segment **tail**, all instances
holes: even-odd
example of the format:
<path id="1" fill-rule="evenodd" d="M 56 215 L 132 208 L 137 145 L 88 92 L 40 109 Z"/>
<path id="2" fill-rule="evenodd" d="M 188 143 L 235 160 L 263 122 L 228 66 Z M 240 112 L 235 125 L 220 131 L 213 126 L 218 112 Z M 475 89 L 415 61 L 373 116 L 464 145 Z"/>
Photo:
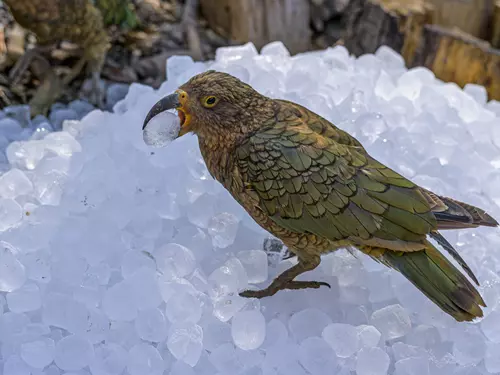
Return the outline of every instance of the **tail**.
<path id="1" fill-rule="evenodd" d="M 450 198 L 439 196 L 422 188 L 420 190 L 431 206 L 432 211 L 437 219 L 437 230 L 472 228 L 480 226 L 496 227 L 500 224 L 492 217 L 483 210 L 479 208 Z"/>
<path id="2" fill-rule="evenodd" d="M 407 252 L 397 252 L 388 250 L 360 249 L 377 261 L 398 271 L 439 307 L 458 321 L 471 321 L 476 318 L 484 316 L 481 306 L 486 307 L 485 303 L 478 291 L 458 269 L 431 244 L 427 241 L 427 246 L 423 251 Z"/>

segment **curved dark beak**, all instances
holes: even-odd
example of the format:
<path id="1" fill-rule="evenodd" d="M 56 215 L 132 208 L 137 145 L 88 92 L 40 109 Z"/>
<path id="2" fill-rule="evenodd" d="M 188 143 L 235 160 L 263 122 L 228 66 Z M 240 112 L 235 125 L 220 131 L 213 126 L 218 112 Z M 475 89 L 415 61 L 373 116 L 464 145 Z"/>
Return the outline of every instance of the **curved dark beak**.
<path id="1" fill-rule="evenodd" d="M 173 109 L 178 109 L 181 105 L 179 99 L 178 93 L 173 93 L 163 98 L 156 103 L 151 109 L 147 115 L 144 121 L 143 125 L 142 130 L 144 130 L 152 118 L 161 113 L 168 110 Z"/>

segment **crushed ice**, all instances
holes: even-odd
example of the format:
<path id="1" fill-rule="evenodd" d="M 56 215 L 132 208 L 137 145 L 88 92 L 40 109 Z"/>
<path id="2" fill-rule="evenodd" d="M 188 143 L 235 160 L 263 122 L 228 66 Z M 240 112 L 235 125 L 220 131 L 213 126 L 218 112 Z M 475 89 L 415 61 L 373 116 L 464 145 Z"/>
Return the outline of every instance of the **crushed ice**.
<path id="1" fill-rule="evenodd" d="M 356 258 L 342 250 L 324 257 L 321 267 L 304 277 L 330 282 L 332 289 L 282 292 L 260 301 L 241 298 L 237 292 L 245 288 L 262 288 L 295 260 L 276 261 L 280 255 L 266 234 L 207 172 L 194 136 L 184 136 L 162 148 L 150 148 L 141 137 L 141 124 L 153 104 L 192 76 L 210 68 L 232 73 L 268 96 L 300 102 L 358 138 L 375 157 L 425 187 L 484 208 L 495 217 L 500 217 L 500 102 L 487 102 L 484 88 L 470 84 L 463 90 L 451 83 L 442 83 L 426 68 L 405 69 L 402 58 L 387 47 L 355 60 L 342 46 L 291 57 L 282 43 L 276 42 L 264 47 L 260 56 L 252 44 L 218 49 L 215 62 L 196 63 L 186 56 L 168 59 L 168 79 L 158 91 L 138 84 L 131 85 L 125 98 L 117 103 L 111 113 L 92 110 L 79 101 L 53 115 L 50 123 L 41 117 L 25 132 L 26 108 L 15 108 L 0 116 L 4 134 L 0 136 L 2 173 L 0 180 L 0 372 L 6 375 L 72 374 L 119 375 L 188 375 L 205 374 L 285 375 L 316 374 L 398 375 L 493 374 L 500 372 L 500 231 L 486 228 L 445 233 L 475 271 L 488 307 L 483 320 L 461 325 L 439 310 L 400 275 L 362 256 Z M 161 145 L 175 137 L 177 123 L 172 114 L 157 117 L 147 144 Z M 54 132 L 53 124 L 62 125 L 62 131 Z"/>

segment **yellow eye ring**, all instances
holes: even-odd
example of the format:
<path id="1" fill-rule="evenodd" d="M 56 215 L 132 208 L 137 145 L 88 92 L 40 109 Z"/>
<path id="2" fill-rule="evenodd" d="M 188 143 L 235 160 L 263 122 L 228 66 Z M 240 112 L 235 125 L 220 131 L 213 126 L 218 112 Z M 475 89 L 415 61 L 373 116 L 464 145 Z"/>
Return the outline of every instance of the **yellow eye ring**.
<path id="1" fill-rule="evenodd" d="M 215 106 L 218 102 L 218 99 L 214 96 L 206 96 L 202 101 L 203 106 L 207 108 L 211 108 Z"/>

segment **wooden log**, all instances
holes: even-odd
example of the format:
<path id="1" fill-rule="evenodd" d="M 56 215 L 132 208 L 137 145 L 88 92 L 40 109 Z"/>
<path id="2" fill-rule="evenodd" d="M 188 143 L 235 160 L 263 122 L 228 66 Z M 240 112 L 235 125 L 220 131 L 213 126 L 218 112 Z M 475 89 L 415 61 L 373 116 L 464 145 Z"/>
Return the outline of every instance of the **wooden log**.
<path id="1" fill-rule="evenodd" d="M 423 0 L 352 0 L 346 10 L 344 19 L 346 30 L 343 38 L 344 44 L 349 51 L 357 56 L 366 53 L 374 53 L 378 47 L 385 44 L 401 54 L 407 63 L 411 63 L 424 26 L 432 21 L 432 7 Z"/>
<path id="2" fill-rule="evenodd" d="M 500 48 L 500 0 L 496 0 L 494 7 L 493 15 L 491 25 L 491 29 L 492 31 L 490 39 L 491 43 L 494 48 Z"/>
<path id="3" fill-rule="evenodd" d="M 490 44 L 467 34 L 457 29 L 447 29 L 437 25 L 427 25 L 424 29 L 420 45 L 416 52 L 412 66 L 424 66 L 433 71 L 437 78 L 447 82 L 454 82 L 462 87 L 468 83 L 473 83 L 484 85 L 491 99 L 500 100 L 500 50 L 492 49 Z"/>
<path id="4" fill-rule="evenodd" d="M 456 27 L 465 32 L 478 38 L 487 39 L 488 37 L 489 24 L 493 13 L 494 0 L 428 0 L 433 6 L 433 23 L 450 28 Z"/>
<path id="5" fill-rule="evenodd" d="M 242 43 L 253 42 L 258 49 L 272 41 L 282 41 L 292 54 L 307 51 L 311 45 L 311 32 L 309 24 L 310 18 L 310 7 L 309 0 L 200 0 L 202 14 L 206 19 L 210 27 L 227 38 Z"/>

